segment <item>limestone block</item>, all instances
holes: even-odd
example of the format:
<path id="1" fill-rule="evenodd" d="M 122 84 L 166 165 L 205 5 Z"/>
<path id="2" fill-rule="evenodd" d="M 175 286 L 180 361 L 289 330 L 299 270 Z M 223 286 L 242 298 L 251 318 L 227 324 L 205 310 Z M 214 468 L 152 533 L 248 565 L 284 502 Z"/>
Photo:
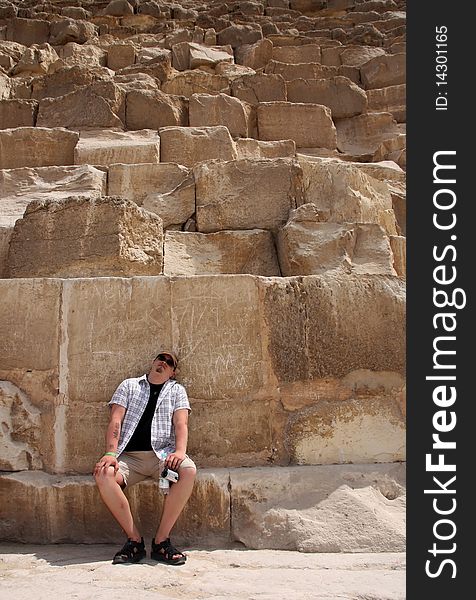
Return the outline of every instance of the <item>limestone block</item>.
<path id="1" fill-rule="evenodd" d="M 28 205 L 23 217 L 16 222 L 10 243 L 8 259 L 10 277 L 67 277 L 149 275 L 162 273 L 162 223 L 159 217 L 140 208 L 133 202 L 114 197 L 89 198 L 79 196 L 55 201 L 33 201 Z"/>
<path id="2" fill-rule="evenodd" d="M 381 161 L 389 158 L 392 151 L 404 149 L 405 145 L 405 136 L 390 113 L 380 112 L 359 115 L 351 118 L 339 120 L 336 124 L 337 136 L 337 146 L 340 151 L 368 161 L 376 160 Z"/>
<path id="3" fill-rule="evenodd" d="M 190 167 L 202 161 L 217 159 L 224 160 L 232 160 L 236 158 L 236 150 L 228 129 L 224 126 L 215 126 L 213 127 L 163 127 L 159 131 L 161 146 L 161 162 L 171 162 Z"/>
<path id="4" fill-rule="evenodd" d="M 133 200 L 138 204 L 161 217 L 164 228 L 177 224 L 185 223 L 195 212 L 195 188 L 193 174 L 185 167 L 172 163 L 162 163 L 158 164 L 135 164 L 131 165 L 119 164 L 113 165 L 109 168 L 108 185 L 108 195 L 116 195 Z"/>
<path id="5" fill-rule="evenodd" d="M 401 53 L 376 57 L 365 63 L 361 68 L 361 79 L 365 89 L 371 89 L 380 88 L 397 85 L 405 83 L 406 77 L 406 54 Z"/>
<path id="6" fill-rule="evenodd" d="M 314 63 L 321 63 L 321 47 L 315 44 L 305 44 L 307 45 L 291 46 L 280 46 L 273 48 L 272 57 L 273 60 L 283 63 L 291 64 Z"/>
<path id="7" fill-rule="evenodd" d="M 78 20 L 71 18 L 63 18 L 51 22 L 50 27 L 50 36 L 49 40 L 52 45 L 63 45 L 70 42 L 74 42 L 79 44 L 83 44 L 92 38 L 96 37 L 97 33 L 96 27 L 90 22 L 83 20 Z"/>
<path id="8" fill-rule="evenodd" d="M 138 8 L 138 12 L 141 14 L 147 14 L 154 17 L 159 18 L 171 18 L 171 10 L 168 6 L 160 5 L 157 1 L 153 0 L 151 1 L 141 2 Z"/>
<path id="9" fill-rule="evenodd" d="M 100 498 L 96 484 L 91 476 L 66 476 L 50 475 L 40 470 L 2 475 L 0 488 L 2 506 L 8 507 L 0 529 L 0 536 L 5 540 L 33 543 L 122 543 L 124 535 Z M 230 530 L 230 494 L 228 488 L 229 470 L 202 470 L 198 472 L 191 498 L 177 522 L 174 532 L 178 544 L 194 544 L 198 539 L 203 546 L 219 547 L 229 542 Z M 164 497 L 158 490 L 157 484 L 151 481 L 144 481 L 126 492 L 139 527 L 148 538 L 154 536 Z M 39 504 L 50 509 L 43 511 L 43 519 L 31 519 L 31 497 L 36 497 Z M 6 501 L 14 496 L 15 502 Z"/>
<path id="10" fill-rule="evenodd" d="M 368 61 L 380 56 L 384 56 L 386 53 L 383 48 L 375 46 L 359 45 L 355 46 L 347 46 L 341 47 L 339 52 L 341 65 L 344 65 L 360 67 L 367 63 Z"/>
<path id="11" fill-rule="evenodd" d="M 251 138 L 238 138 L 235 142 L 238 159 L 250 159 L 290 157 L 294 157 L 296 154 L 296 148 L 294 140 L 268 141 L 270 142 L 258 140 Z"/>
<path id="12" fill-rule="evenodd" d="M 5 226 L 0 226 L 0 279 L 5 278 L 7 274 L 7 261 L 8 249 L 13 227 Z M 3 200 L 0 204 L 1 210 L 0 222 L 4 220 L 4 211 Z"/>
<path id="13" fill-rule="evenodd" d="M 258 137 L 262 140 L 276 140 L 293 139 L 298 147 L 315 147 L 336 148 L 336 130 L 331 117 L 331 112 L 329 108 L 316 104 L 295 103 L 287 102 L 263 102 L 258 105 L 257 113 L 258 129 Z"/>
<path id="14" fill-rule="evenodd" d="M 357 85 L 345 77 L 339 76 L 329 79 L 309 80 L 299 79 L 287 83 L 287 97 L 289 102 L 298 103 L 311 103 L 324 105 L 331 109 L 333 119 L 345 118 L 366 112 L 367 106 L 367 98 L 365 92 Z"/>
<path id="15" fill-rule="evenodd" d="M 337 68 L 325 66 L 318 63 L 312 63 L 290 64 L 271 60 L 267 65 L 265 69 L 265 73 L 270 74 L 277 74 L 282 76 L 285 81 L 291 81 L 297 79 L 322 79 L 336 77 L 339 73 Z"/>
<path id="16" fill-rule="evenodd" d="M 273 239 L 271 232 L 257 229 L 246 231 L 224 231 L 208 234 L 189 232 L 170 231 L 165 234 L 164 257 L 164 274 L 173 276 L 178 275 L 227 274 L 245 273 L 266 276 L 276 276 L 280 275 Z"/>
<path id="17" fill-rule="evenodd" d="M 140 59 L 140 54 L 136 59 L 136 63 L 117 71 L 117 73 L 124 75 L 129 75 L 135 73 L 146 73 L 163 83 L 170 79 L 176 71 L 171 67 L 171 51 L 162 48 L 154 50 L 154 56 L 148 60 L 142 61 Z"/>
<path id="18" fill-rule="evenodd" d="M 61 15 L 73 19 L 86 20 L 92 16 L 90 11 L 80 7 L 68 6 L 61 8 Z"/>
<path id="19" fill-rule="evenodd" d="M 111 86 L 116 97 L 113 102 L 101 94 L 102 89 L 95 84 L 85 86 L 58 98 L 45 98 L 40 101 L 37 122 L 37 126 L 54 127 L 95 128 L 122 127 L 123 123 L 117 114 L 123 107 L 125 95 L 121 89 L 111 82 L 104 82 Z"/>
<path id="20" fill-rule="evenodd" d="M 80 135 L 75 132 L 69 131 L 62 128 L 49 128 L 39 127 L 24 127 L 13 129 L 7 129 L 0 131 L 0 169 L 12 169 L 20 167 L 29 167 L 59 165 L 69 165 L 74 164 L 73 152 Z"/>
<path id="21" fill-rule="evenodd" d="M 135 63 L 136 55 L 136 50 L 133 44 L 127 43 L 115 44 L 111 44 L 107 49 L 107 66 L 114 71 L 127 67 Z"/>
<path id="22" fill-rule="evenodd" d="M 2 471 L 19 471 L 31 469 L 38 469 L 42 467 L 42 462 L 38 450 L 38 443 L 40 435 L 40 410 L 31 403 L 26 394 L 10 382 L 6 381 L 0 381 L 0 417 L 2 424 L 0 431 L 0 467 Z"/>
<path id="23" fill-rule="evenodd" d="M 301 203 L 302 193 L 302 172 L 297 162 L 291 159 L 279 158 L 255 160 L 244 159 L 225 162 L 210 162 L 199 165 L 195 170 L 197 222 L 198 231 L 206 233 L 229 229 L 252 229 L 256 228 L 274 230 L 281 226 L 286 221 L 290 209 Z"/>
<path id="24" fill-rule="evenodd" d="M 381 225 L 389 235 L 396 235 L 396 229 L 395 218 L 392 207 L 392 198 L 387 184 L 367 175 L 357 167 L 346 162 L 329 159 L 306 160 L 300 158 L 299 162 L 303 171 L 303 180 L 305 201 L 316 205 L 320 215 L 320 220 L 336 223 L 375 223 Z"/>
<path id="25" fill-rule="evenodd" d="M 0 73 L 0 100 L 8 99 L 10 98 L 11 88 L 10 78 Z"/>
<path id="26" fill-rule="evenodd" d="M 405 485 L 404 468 L 400 465 L 337 465 L 271 469 L 267 468 L 235 469 L 231 471 L 232 536 L 249 548 L 261 549 L 268 548 L 295 550 L 306 552 L 399 552 L 405 550 Z"/>
<path id="27" fill-rule="evenodd" d="M 6 39 L 20 43 L 26 46 L 30 46 L 34 44 L 43 44 L 48 41 L 50 33 L 50 23 L 45 20 L 25 18 L 15 18 L 17 17 L 8 20 L 7 24 Z"/>
<path id="28" fill-rule="evenodd" d="M 127 75 L 117 75 L 114 77 L 114 81 L 120 88 L 126 92 L 141 90 L 150 90 L 154 91 L 159 90 L 159 84 L 155 78 L 145 73 L 132 73 Z"/>
<path id="29" fill-rule="evenodd" d="M 393 265 L 395 270 L 399 277 L 406 278 L 406 238 L 402 236 L 390 236 L 390 243 L 393 254 L 394 261 Z"/>
<path id="30" fill-rule="evenodd" d="M 46 74 L 58 59 L 60 58 L 54 48 L 47 43 L 39 45 L 35 44 L 25 50 L 19 61 L 12 70 L 12 75 L 37 75 Z"/>
<path id="31" fill-rule="evenodd" d="M 11 69 L 21 58 L 27 47 L 14 41 L 1 40 L 0 43 L 0 66 L 7 70 Z"/>
<path id="32" fill-rule="evenodd" d="M 256 70 L 263 69 L 272 58 L 273 50 L 273 43 L 268 39 L 264 38 L 264 39 L 259 40 L 253 44 L 248 44 L 242 45 L 236 48 L 236 62 L 240 64 Z"/>
<path id="33" fill-rule="evenodd" d="M 215 74 L 225 76 L 230 82 L 244 75 L 253 75 L 257 72 L 255 70 L 245 66 L 233 63 L 222 62 L 217 64 L 214 70 Z"/>
<path id="34" fill-rule="evenodd" d="M 217 39 L 219 45 L 230 45 L 234 48 L 245 44 L 250 45 L 263 38 L 261 27 L 259 24 L 232 24 L 218 32 Z"/>
<path id="35" fill-rule="evenodd" d="M 130 132 L 99 130 L 89 130 L 80 132 L 80 138 L 74 150 L 74 164 L 84 164 L 108 166 L 114 163 L 158 163 L 160 158 L 160 141 L 156 130 L 142 130 Z"/>
<path id="36" fill-rule="evenodd" d="M 391 86 L 383 88 L 370 90 L 367 91 L 368 107 L 369 112 L 384 112 L 391 113 L 394 119 L 399 123 L 406 121 L 406 84 L 400 84 L 402 85 Z"/>
<path id="37" fill-rule="evenodd" d="M 193 94 L 190 99 L 189 104 L 189 123 L 191 127 L 210 126 L 215 126 L 222 125 L 227 127 L 232 137 L 251 137 L 256 129 L 256 123 L 254 111 L 252 106 L 238 99 L 225 94 L 208 95 L 206 94 Z"/>
<path id="38" fill-rule="evenodd" d="M 134 12 L 133 6 L 126 0 L 111 0 L 108 5 L 104 9 L 104 14 L 120 17 L 130 15 L 132 15 Z"/>
<path id="39" fill-rule="evenodd" d="M 38 108 L 38 102 L 34 100 L 18 100 L 12 99 L 10 100 L 0 100 L 0 129 L 14 128 L 19 127 L 34 127 L 35 125 Z"/>
<path id="40" fill-rule="evenodd" d="M 76 167 L 49 167 L 6 169 L 0 170 L 0 227 L 12 227 L 17 219 L 22 217 L 25 210 L 30 201 L 52 198 L 59 199 L 79 194 L 92 197 L 106 195 L 106 174 L 88 165 Z"/>
<path id="41" fill-rule="evenodd" d="M 255 106 L 260 102 L 287 101 L 286 88 L 286 83 L 280 75 L 270 75 L 262 73 L 258 73 L 253 75 L 245 75 L 232 81 L 231 86 L 232 95 Z"/>
<path id="42" fill-rule="evenodd" d="M 188 121 L 188 107 L 183 98 L 164 93 L 158 90 L 134 90 L 127 93 L 126 116 L 126 125 L 128 129 L 158 129 L 162 127 L 177 125 L 186 125 Z"/>
<path id="43" fill-rule="evenodd" d="M 233 51 L 231 46 L 214 46 L 210 47 L 205 45 L 192 42 L 181 42 L 172 46 L 172 66 L 179 71 L 184 71 L 203 66 L 208 66 L 213 67 L 223 61 L 229 63 L 234 63 Z"/>
<path id="44" fill-rule="evenodd" d="M 353 372 L 387 372 L 403 375 L 405 370 L 405 289 L 403 281 L 396 277 L 327 273 L 322 275 L 288 279 L 261 279 L 260 283 L 262 287 L 264 312 L 271 366 L 281 388 L 297 384 L 297 382 L 329 378 L 341 378 Z M 289 356 L 300 356 L 300 361 L 289 361 Z M 299 306 L 300 319 L 296 321 L 296 306 Z"/>
<path id="45" fill-rule="evenodd" d="M 189 71 L 181 72 L 164 82 L 161 89 L 165 93 L 170 94 L 181 95 L 189 98 L 195 93 L 205 93 L 209 94 L 218 93 L 229 93 L 230 89 L 230 85 L 228 79 L 221 75 L 216 75 L 196 70 L 197 71 Z"/>
<path id="46" fill-rule="evenodd" d="M 110 81 L 114 72 L 106 68 L 98 66 L 91 66 L 87 67 L 80 65 L 61 67 L 54 72 L 43 77 L 34 79 L 32 83 L 32 98 L 40 100 L 44 98 L 55 98 L 66 95 L 83 87 L 99 81 Z"/>
<path id="47" fill-rule="evenodd" d="M 69 42 L 59 49 L 59 54 L 66 66 L 72 66 L 76 65 L 88 68 L 95 66 L 100 66 L 105 67 L 107 63 L 107 51 L 93 44 L 94 43 L 79 44 L 75 42 Z"/>

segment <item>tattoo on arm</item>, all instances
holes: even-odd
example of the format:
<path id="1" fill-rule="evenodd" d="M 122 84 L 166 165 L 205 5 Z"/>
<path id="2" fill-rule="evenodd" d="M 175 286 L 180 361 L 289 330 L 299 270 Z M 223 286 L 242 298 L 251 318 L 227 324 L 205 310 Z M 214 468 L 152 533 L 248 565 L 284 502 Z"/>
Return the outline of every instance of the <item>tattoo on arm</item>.
<path id="1" fill-rule="evenodd" d="M 120 438 L 119 437 L 119 426 L 120 425 L 116 424 L 114 429 L 113 432 L 113 437 L 116 439 Z"/>

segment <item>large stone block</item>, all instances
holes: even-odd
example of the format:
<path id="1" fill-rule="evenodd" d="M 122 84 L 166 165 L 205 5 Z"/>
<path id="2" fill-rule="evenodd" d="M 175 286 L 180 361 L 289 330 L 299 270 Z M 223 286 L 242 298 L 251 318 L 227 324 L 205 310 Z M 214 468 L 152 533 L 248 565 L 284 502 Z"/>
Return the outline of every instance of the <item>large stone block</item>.
<path id="1" fill-rule="evenodd" d="M 252 44 L 240 46 L 236 48 L 236 61 L 238 64 L 246 66 L 256 70 L 259 69 L 263 69 L 272 58 L 273 50 L 273 45 L 271 41 L 267 39 L 262 39 Z"/>
<path id="2" fill-rule="evenodd" d="M 331 149 L 336 148 L 336 130 L 331 117 L 331 112 L 329 108 L 316 104 L 295 103 L 287 102 L 267 102 L 260 103 L 257 110 L 258 136 L 260 140 L 278 140 L 293 139 L 298 147 L 323 147 Z"/>
<path id="3" fill-rule="evenodd" d="M 400 465 L 353 465 L 333 466 L 286 468 L 237 469 L 231 471 L 231 490 L 232 532 L 234 538 L 250 548 L 275 548 L 308 552 L 374 552 L 405 551 L 405 483 L 404 468 Z"/>
<path id="4" fill-rule="evenodd" d="M 322 79 L 335 77 L 340 74 L 336 67 L 331 67 L 319 64 L 320 63 L 310 63 L 292 64 L 284 63 L 273 60 L 266 65 L 265 73 L 272 74 L 281 75 L 285 81 L 291 81 L 297 79 Z"/>
<path id="5" fill-rule="evenodd" d="M 281 271 L 284 276 L 321 274 L 327 271 L 340 271 L 345 273 L 396 275 L 393 265 L 393 256 L 389 239 L 382 228 L 376 224 L 362 224 L 322 222 L 318 208 L 312 204 L 306 204 L 291 212 L 288 222 L 278 233 L 277 246 Z"/>
<path id="6" fill-rule="evenodd" d="M 286 88 L 286 83 L 280 75 L 273 75 L 262 73 L 255 73 L 257 74 L 244 75 L 232 81 L 231 85 L 232 95 L 253 105 L 257 105 L 261 102 L 287 101 Z"/>
<path id="7" fill-rule="evenodd" d="M 361 67 L 369 61 L 377 57 L 383 56 L 386 54 L 385 49 L 377 46 L 358 45 L 356 46 L 345 46 L 337 48 L 339 55 L 341 64 L 351 66 Z"/>
<path id="8" fill-rule="evenodd" d="M 215 67 L 219 62 L 234 63 L 233 51 L 231 46 L 208 46 L 192 42 L 181 42 L 172 46 L 172 66 L 179 71 L 184 71 L 204 66 L 211 67 Z"/>
<path id="9" fill-rule="evenodd" d="M 79 44 L 83 44 L 88 41 L 97 36 L 97 29 L 93 24 L 85 20 L 66 18 L 61 18 L 51 22 L 50 27 L 50 36 L 49 40 L 52 45 L 63 45 L 67 43 L 74 42 Z"/>
<path id="10" fill-rule="evenodd" d="M 393 254 L 394 260 L 394 266 L 395 270 L 399 276 L 405 278 L 406 276 L 406 238 L 403 236 L 390 236 L 390 242 Z"/>
<path id="11" fill-rule="evenodd" d="M 22 219 L 16 222 L 9 246 L 8 269 L 11 277 L 65 277 L 156 275 L 162 273 L 162 222 L 160 218 L 140 208 L 133 202 L 114 197 L 88 198 L 79 196 L 57 201 L 34 201 L 29 204 Z"/>
<path id="12" fill-rule="evenodd" d="M 230 93 L 230 84 L 227 77 L 220 75 L 212 74 L 197 70 L 195 71 L 187 71 L 178 73 L 163 83 L 161 87 L 162 91 L 167 94 L 184 96 L 189 99 L 193 94 L 198 93 L 214 94 L 215 93 Z"/>
<path id="13" fill-rule="evenodd" d="M 290 64 L 299 64 L 308 63 L 321 64 L 321 47 L 315 44 L 305 44 L 307 45 L 289 46 L 278 46 L 273 48 L 272 57 L 275 61 Z"/>
<path id="14" fill-rule="evenodd" d="M 294 140 L 268 141 L 263 141 L 250 138 L 242 138 L 236 140 L 237 159 L 243 159 L 247 158 L 249 159 L 292 157 L 296 156 L 296 148 Z"/>
<path id="15" fill-rule="evenodd" d="M 375 57 L 364 64 L 361 68 L 361 79 L 365 89 L 371 89 L 380 88 L 397 85 L 405 83 L 406 77 L 406 54 L 402 53 Z"/>
<path id="16" fill-rule="evenodd" d="M 226 126 L 233 137 L 252 137 L 256 127 L 256 118 L 252 106 L 238 99 L 225 94 L 208 95 L 206 94 L 195 94 L 191 96 L 189 103 L 189 123 L 191 127 L 208 126 L 214 126 L 221 125 Z"/>
<path id="17" fill-rule="evenodd" d="M 367 175 L 356 166 L 342 161 L 335 161 L 331 159 L 321 159 L 307 160 L 299 158 L 299 162 L 303 170 L 304 193 L 306 202 L 316 205 L 321 221 L 327 221 L 335 223 L 375 223 L 381 225 L 389 235 L 396 235 L 395 217 L 393 211 L 391 194 L 386 183 Z"/>
<path id="18" fill-rule="evenodd" d="M 8 249 L 11 236 L 13 230 L 13 226 L 4 226 L 0 225 L 0 279 L 5 278 L 7 274 L 7 261 Z M 5 219 L 4 218 L 3 211 L 3 205 L 2 207 L 2 215 L 1 220 Z"/>
<path id="19" fill-rule="evenodd" d="M 131 165 L 119 164 L 113 165 L 109 168 L 108 185 L 108 193 L 133 200 L 140 205 L 161 217 L 164 228 L 184 223 L 195 213 L 195 187 L 193 175 L 186 167 L 173 163 L 162 163 L 158 164 L 137 164 Z"/>
<path id="20" fill-rule="evenodd" d="M 345 77 L 340 76 L 331 79 L 309 80 L 299 79 L 287 83 L 287 97 L 289 102 L 298 103 L 310 103 L 324 105 L 331 109 L 332 119 L 337 119 L 351 117 L 366 112 L 367 106 L 367 98 L 365 92 L 357 85 Z"/>
<path id="21" fill-rule="evenodd" d="M 189 232 L 170 231 L 165 234 L 164 255 L 164 274 L 173 276 L 178 275 L 227 274 L 251 274 L 265 276 L 279 276 L 280 272 L 273 239 L 271 232 L 255 229 L 248 231 L 224 231 L 208 234 Z"/>
<path id="22" fill-rule="evenodd" d="M 56 98 L 73 92 L 84 86 L 90 85 L 96 81 L 106 81 L 111 80 L 113 74 L 111 70 L 100 66 L 95 66 L 73 65 L 60 68 L 51 73 L 40 78 L 35 78 L 32 83 L 32 98 L 39 100 L 46 98 Z"/>
<path id="23" fill-rule="evenodd" d="M 74 149 L 79 138 L 78 133 L 61 128 L 49 128 L 39 127 L 26 127 L 11 129 L 0 130 L 0 169 L 13 169 L 21 167 L 34 167 L 58 165 L 74 165 Z"/>
<path id="24" fill-rule="evenodd" d="M 0 100 L 0 129 L 23 127 L 34 127 L 38 110 L 38 103 L 34 100 L 21 100 L 11 99 L 9 100 Z"/>
<path id="25" fill-rule="evenodd" d="M 6 509 L 0 531 L 1 539 L 6 540 L 33 543 L 89 543 L 122 542 L 124 534 L 102 501 L 92 476 L 66 476 L 60 477 L 40 471 L 1 475 L 1 503 Z M 228 489 L 229 471 L 224 469 L 211 471 L 199 471 L 191 497 L 173 530 L 177 540 L 180 544 L 195 544 L 200 539 L 200 545 L 219 546 L 230 542 L 230 494 Z M 146 481 L 137 485 L 126 492 L 139 527 L 148 538 L 154 536 L 163 502 L 163 496 L 154 482 Z M 49 508 L 42 512 L 44 518 L 32 520 L 31 505 L 32 495 L 40 505 Z M 16 497 L 16 502 L 6 502 L 11 497 Z"/>
<path id="26" fill-rule="evenodd" d="M 106 174 L 88 165 L 83 166 L 23 168 L 0 170 L 0 226 L 12 227 L 17 219 L 22 217 L 28 204 L 33 200 L 59 199 L 79 194 L 92 197 L 106 195 Z"/>
<path id="27" fill-rule="evenodd" d="M 200 162 L 214 159 L 227 160 L 233 160 L 237 157 L 235 146 L 228 130 L 225 126 L 215 126 L 213 127 L 164 127 L 159 130 L 161 145 L 161 162 L 173 162 L 190 167 Z"/>
<path id="28" fill-rule="evenodd" d="M 43 75 L 49 72 L 50 68 L 59 60 L 59 56 L 53 47 L 47 43 L 42 44 L 35 44 L 29 48 L 26 48 L 19 61 L 12 70 L 12 75 L 32 76 L 33 75 Z"/>
<path id="29" fill-rule="evenodd" d="M 369 112 L 386 112 L 391 113 L 394 119 L 398 122 L 406 122 L 406 85 L 402 83 L 401 85 L 391 86 L 379 89 L 367 90 L 368 106 Z"/>
<path id="30" fill-rule="evenodd" d="M 135 132 L 130 132 L 99 130 L 89 130 L 80 132 L 80 138 L 74 152 L 74 158 L 75 164 L 101 165 L 106 166 L 116 163 L 158 163 L 160 158 L 160 141 L 157 132 L 153 130 L 142 130 Z"/>
<path id="31" fill-rule="evenodd" d="M 121 43 L 111 44 L 107 49 L 107 66 L 114 71 L 122 69 L 135 63 L 136 55 L 136 49 L 133 43 Z"/>
<path id="32" fill-rule="evenodd" d="M 217 39 L 219 45 L 230 45 L 234 48 L 247 44 L 247 45 L 252 44 L 263 38 L 261 27 L 259 24 L 231 24 L 230 26 L 225 28 L 218 32 Z"/>
<path id="33" fill-rule="evenodd" d="M 107 63 L 107 51 L 93 44 L 78 44 L 75 42 L 68 42 L 58 50 L 60 56 L 68 67 L 77 66 L 89 68 L 99 66 L 106 67 Z"/>
<path id="34" fill-rule="evenodd" d="M 157 129 L 168 126 L 186 126 L 188 123 L 188 108 L 187 103 L 184 98 L 164 93 L 158 90 L 132 90 L 127 93 L 126 116 L 126 127 L 129 129 Z"/>
<path id="35" fill-rule="evenodd" d="M 8 20 L 6 33 L 6 39 L 20 43 L 26 46 L 30 46 L 33 44 L 42 44 L 48 41 L 50 33 L 50 23 L 45 20 L 36 19 L 16 18 L 16 17 Z"/>
<path id="36" fill-rule="evenodd" d="M 245 159 L 226 162 L 211 162 L 202 164 L 195 169 L 196 191 L 197 227 L 200 232 L 213 232 L 229 229 L 251 229 L 255 228 L 275 230 L 286 222 L 289 210 L 302 202 L 302 172 L 297 162 L 291 159 L 272 159 L 252 160 Z"/>

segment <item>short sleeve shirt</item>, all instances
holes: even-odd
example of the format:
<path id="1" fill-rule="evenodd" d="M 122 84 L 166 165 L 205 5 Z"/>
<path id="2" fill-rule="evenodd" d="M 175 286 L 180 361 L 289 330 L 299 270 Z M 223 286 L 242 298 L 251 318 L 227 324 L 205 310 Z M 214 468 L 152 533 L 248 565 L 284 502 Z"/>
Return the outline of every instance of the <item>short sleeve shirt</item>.
<path id="1" fill-rule="evenodd" d="M 191 410 L 187 394 L 185 388 L 175 380 L 170 379 L 164 383 L 159 395 L 155 412 L 152 420 L 151 433 L 151 440 L 152 448 L 157 455 L 162 449 L 175 449 L 175 432 L 173 424 L 173 415 L 176 410 L 183 409 Z M 109 406 L 116 404 L 124 407 L 126 411 L 122 425 L 117 454 L 119 455 L 123 452 L 139 422 L 149 400 L 150 388 L 146 375 L 136 378 L 130 378 L 123 381 L 118 387 L 109 402 Z"/>

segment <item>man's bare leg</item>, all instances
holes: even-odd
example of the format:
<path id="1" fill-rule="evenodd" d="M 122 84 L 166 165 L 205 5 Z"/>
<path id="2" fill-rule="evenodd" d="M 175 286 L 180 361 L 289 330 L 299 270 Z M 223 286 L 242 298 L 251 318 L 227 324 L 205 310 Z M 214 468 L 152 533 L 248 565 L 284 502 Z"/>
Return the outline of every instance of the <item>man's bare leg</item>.
<path id="1" fill-rule="evenodd" d="M 134 541 L 141 542 L 141 536 L 134 522 L 128 501 L 120 486 L 123 484 L 123 478 L 120 473 L 114 474 L 114 468 L 110 467 L 106 470 L 102 468 L 100 472 L 95 478 L 102 499 L 127 536 Z"/>
<path id="2" fill-rule="evenodd" d="M 171 484 L 169 493 L 165 497 L 161 519 L 155 537 L 155 543 L 160 543 L 170 537 L 170 533 L 177 520 L 190 496 L 192 491 L 196 473 L 196 469 L 191 467 L 185 467 L 179 470 L 179 479 L 177 483 Z"/>

